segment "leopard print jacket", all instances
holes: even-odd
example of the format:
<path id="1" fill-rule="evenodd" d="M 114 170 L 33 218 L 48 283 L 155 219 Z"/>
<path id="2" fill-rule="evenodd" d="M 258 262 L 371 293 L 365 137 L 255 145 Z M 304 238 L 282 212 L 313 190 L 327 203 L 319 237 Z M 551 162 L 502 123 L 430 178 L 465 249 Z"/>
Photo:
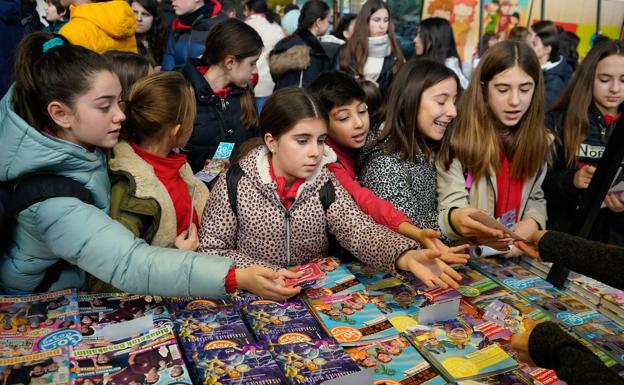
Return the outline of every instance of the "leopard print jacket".
<path id="1" fill-rule="evenodd" d="M 269 174 L 268 150 L 263 146 L 255 148 L 239 162 L 244 172 L 237 189 L 237 216 L 229 205 L 225 175 L 221 176 L 210 195 L 200 229 L 200 252 L 234 258 L 238 267 L 244 267 L 255 264 L 275 269 L 307 262 L 313 258 L 326 255 L 328 247 L 328 233 L 333 234 L 342 246 L 363 262 L 388 272 L 396 273 L 395 260 L 407 250 L 419 248 L 419 244 L 375 223 L 370 217 L 363 213 L 325 165 L 336 160 L 336 156 L 332 149 L 326 146 L 322 165 L 301 186 L 296 199 L 290 209 L 286 209 L 281 203 L 275 191 L 277 186 Z M 335 200 L 325 212 L 319 197 L 319 191 L 328 180 L 335 186 Z"/>

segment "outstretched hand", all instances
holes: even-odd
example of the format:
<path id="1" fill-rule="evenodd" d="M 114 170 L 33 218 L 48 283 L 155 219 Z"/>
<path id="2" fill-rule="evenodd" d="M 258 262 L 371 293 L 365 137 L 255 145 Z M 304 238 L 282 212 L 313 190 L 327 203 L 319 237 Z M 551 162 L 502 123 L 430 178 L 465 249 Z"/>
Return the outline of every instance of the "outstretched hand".
<path id="1" fill-rule="evenodd" d="M 397 259 L 396 264 L 397 268 L 402 270 L 411 272 L 429 287 L 438 286 L 442 288 L 446 288 L 450 287 L 455 288 L 459 287 L 458 283 L 463 277 L 440 259 L 441 255 L 440 251 L 421 249 L 419 250 L 410 250 L 406 252 Z"/>
<path id="2" fill-rule="evenodd" d="M 237 288 L 244 290 L 268 299 L 279 300 L 284 300 L 297 294 L 301 291 L 301 287 L 285 287 L 283 279 L 278 272 L 268 268 L 254 265 L 246 268 L 236 270 L 236 274 Z"/>

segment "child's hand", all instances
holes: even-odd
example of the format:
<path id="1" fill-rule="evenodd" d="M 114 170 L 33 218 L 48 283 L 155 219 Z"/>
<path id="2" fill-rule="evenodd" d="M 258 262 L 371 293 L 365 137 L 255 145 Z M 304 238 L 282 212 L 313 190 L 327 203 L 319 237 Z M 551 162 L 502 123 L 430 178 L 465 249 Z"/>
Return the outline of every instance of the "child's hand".
<path id="1" fill-rule="evenodd" d="M 284 268 L 282 268 L 277 271 L 279 277 L 276 281 L 281 284 L 281 285 L 286 286 L 285 281 L 287 279 L 296 279 L 301 277 L 304 272 L 303 271 L 295 272 L 292 271 Z"/>
<path id="2" fill-rule="evenodd" d="M 487 244 L 492 247 L 494 247 L 489 244 L 498 241 L 502 241 L 505 235 L 500 229 L 491 228 L 471 218 L 470 214 L 479 211 L 484 211 L 474 208 L 465 207 L 467 208 L 457 208 L 452 211 L 449 219 L 454 227 L 460 234 L 462 236 L 468 239 L 475 240 L 477 244 Z"/>
<path id="3" fill-rule="evenodd" d="M 246 268 L 236 270 L 236 274 L 237 288 L 244 290 L 268 299 L 283 300 L 291 297 L 299 293 L 302 288 L 298 287 L 293 288 L 284 286 L 283 281 L 278 272 L 264 267 L 254 265 Z"/>
<path id="4" fill-rule="evenodd" d="M 199 248 L 199 241 L 197 229 L 196 225 L 193 223 L 189 229 L 188 234 L 188 239 L 186 236 L 187 231 L 184 231 L 176 237 L 175 242 L 175 246 L 179 249 L 184 249 L 188 250 L 195 251 Z"/>
<path id="5" fill-rule="evenodd" d="M 511 347 L 517 352 L 519 360 L 526 363 L 530 366 L 535 367 L 535 364 L 532 359 L 529 352 L 529 342 L 530 334 L 537 324 L 534 320 L 527 318 L 524 322 L 524 324 L 526 331 L 522 333 L 518 333 L 513 335 L 511 341 Z"/>
<path id="6" fill-rule="evenodd" d="M 436 285 L 442 288 L 448 288 L 450 285 L 453 289 L 459 287 L 458 283 L 463 277 L 440 259 L 441 253 L 437 251 L 422 249 L 419 250 L 410 250 L 406 252 L 397 259 L 396 265 L 399 269 L 411 272 L 429 287 L 433 287 Z"/>
<path id="7" fill-rule="evenodd" d="M 575 172 L 573 179 L 573 185 L 578 189 L 587 189 L 591 180 L 596 169 L 594 166 L 586 165 Z"/>
<path id="8" fill-rule="evenodd" d="M 541 239 L 546 232 L 545 230 L 537 230 L 527 238 L 528 244 L 524 242 L 520 241 L 515 241 L 514 245 L 532 258 L 541 262 L 541 258 L 539 252 L 539 248 L 538 246 Z"/>

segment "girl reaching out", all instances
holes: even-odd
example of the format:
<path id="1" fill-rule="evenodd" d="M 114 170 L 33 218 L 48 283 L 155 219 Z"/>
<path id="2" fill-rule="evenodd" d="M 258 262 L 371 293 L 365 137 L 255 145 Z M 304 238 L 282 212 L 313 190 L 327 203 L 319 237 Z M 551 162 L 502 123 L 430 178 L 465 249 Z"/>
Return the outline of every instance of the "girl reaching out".
<path id="1" fill-rule="evenodd" d="M 538 60 L 533 51 L 525 43 L 506 41 L 497 44 L 486 51 L 473 76 L 473 80 L 460 100 L 458 116 L 455 123 L 444 140 L 437 165 L 438 201 L 439 208 L 444 211 L 441 216 L 442 232 L 452 239 L 477 237 L 474 241 L 481 243 L 489 243 L 497 240 L 490 237 L 483 238 L 474 231 L 473 223 L 468 223 L 470 218 L 459 219 L 457 208 L 469 207 L 481 209 L 515 227 L 515 232 L 524 238 L 546 225 L 546 203 L 541 185 L 546 173 L 546 164 L 549 141 L 548 133 L 544 126 L 543 99 L 543 78 Z M 517 248 L 507 254 L 513 256 L 521 254 Z"/>
<path id="2" fill-rule="evenodd" d="M 325 165 L 336 160 L 335 152 L 324 144 L 327 133 L 327 116 L 317 103 L 303 89 L 292 88 L 278 91 L 269 98 L 261 113 L 262 142 L 241 159 L 239 165 L 242 174 L 235 191 L 225 175 L 220 178 L 211 194 L 200 230 L 200 252 L 218 252 L 233 258 L 240 267 L 255 263 L 277 269 L 296 264 L 302 264 L 327 252 L 329 233 L 333 234 L 343 247 L 365 263 L 389 272 L 400 270 L 410 271 L 429 286 L 456 287 L 461 276 L 439 259 L 440 253 L 432 250 L 418 250 L 418 244 L 376 223 L 362 212 Z M 331 202 L 321 196 L 332 190 L 335 199 Z M 237 200 L 234 204 L 229 196 Z"/>
<path id="3" fill-rule="evenodd" d="M 278 273 L 258 266 L 237 270 L 230 259 L 199 254 L 191 251 L 160 248 L 148 245 L 106 214 L 110 206 L 110 185 L 103 149 L 113 148 L 118 142 L 125 115 L 122 109 L 121 86 L 108 61 L 98 54 L 81 47 L 72 45 L 63 36 L 44 33 L 35 33 L 24 38 L 17 49 L 15 74 L 19 74 L 13 87 L 0 102 L 0 141 L 13 151 L 0 151 L 1 182 L 14 182 L 35 173 L 66 177 L 80 184 L 92 199 L 91 205 L 71 195 L 44 199 L 25 208 L 15 216 L 10 229 L 11 241 L 0 257 L 0 284 L 6 293 L 20 293 L 85 287 L 88 273 L 124 291 L 157 295 L 222 297 L 237 288 L 245 289 L 270 298 L 285 298 L 297 292 L 277 284 Z"/>

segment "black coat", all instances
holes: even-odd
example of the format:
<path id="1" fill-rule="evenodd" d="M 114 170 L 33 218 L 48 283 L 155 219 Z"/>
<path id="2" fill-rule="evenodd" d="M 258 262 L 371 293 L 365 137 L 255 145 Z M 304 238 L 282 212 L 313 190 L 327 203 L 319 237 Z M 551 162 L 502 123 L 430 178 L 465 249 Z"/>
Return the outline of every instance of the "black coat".
<path id="1" fill-rule="evenodd" d="M 573 70 L 568 61 L 561 57 L 559 64 L 552 68 L 543 71 L 544 77 L 544 93 L 545 107 L 548 108 L 552 105 L 563 92 L 572 74 Z"/>
<path id="2" fill-rule="evenodd" d="M 10 85 L 15 50 L 17 46 L 24 34 L 24 29 L 21 23 L 21 9 L 19 0 L 9 0 L 5 1 L 0 1 L 0 35 L 3 37 L 0 40 L 0 71 L 0 97 L 6 93 Z"/>
<path id="3" fill-rule="evenodd" d="M 331 69 L 331 60 L 319 40 L 311 33 L 307 30 L 297 30 L 291 35 L 279 41 L 271 52 L 269 60 L 271 75 L 275 83 L 275 90 L 291 86 L 296 86 L 307 87 L 321 73 Z"/>
<path id="4" fill-rule="evenodd" d="M 559 111 L 547 113 L 546 124 L 558 137 L 555 157 L 542 186 L 547 200 L 548 228 L 568 233 L 575 231 L 575 226 L 577 213 L 576 209 L 583 198 L 585 190 L 577 189 L 573 183 L 574 175 L 581 165 L 597 165 L 608 142 L 615 123 L 608 126 L 599 110 L 592 104 L 589 109 L 589 133 L 587 137 L 581 144 L 578 151 L 580 155 L 577 163 L 570 167 L 565 163 L 565 152 L 563 132 L 564 116 L 565 112 Z M 590 239 L 614 243 L 624 247 L 624 213 L 615 213 L 605 207 L 600 212 L 590 235 Z M 620 110 L 624 109 L 621 105 Z"/>
<path id="5" fill-rule="evenodd" d="M 257 127 L 245 127 L 241 120 L 241 98 L 246 91 L 234 85 L 227 99 L 223 100 L 216 96 L 208 83 L 197 68 L 200 64 L 198 59 L 190 59 L 182 69 L 183 74 L 193 87 L 196 99 L 197 115 L 191 137 L 186 147 L 187 151 L 188 161 L 195 173 L 203 168 L 205 161 L 212 158 L 220 142 L 234 143 L 238 145 L 257 134 Z"/>

